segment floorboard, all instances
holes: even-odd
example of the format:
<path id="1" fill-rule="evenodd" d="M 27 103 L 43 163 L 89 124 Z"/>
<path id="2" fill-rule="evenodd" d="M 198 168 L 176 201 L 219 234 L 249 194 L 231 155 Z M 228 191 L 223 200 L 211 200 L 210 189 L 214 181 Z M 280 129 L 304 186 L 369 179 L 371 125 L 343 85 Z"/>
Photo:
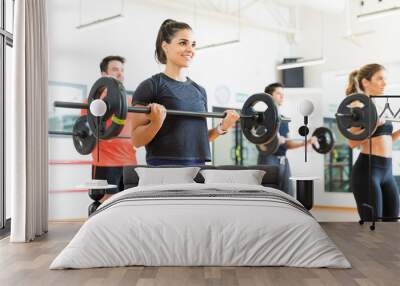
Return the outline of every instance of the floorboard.
<path id="1" fill-rule="evenodd" d="M 400 271 L 400 223 L 378 223 L 375 231 L 370 231 L 368 225 L 361 226 L 355 222 L 324 222 L 320 224 L 330 237 L 343 252 L 352 264 L 353 269 L 313 269 L 282 267 L 131 267 L 109 268 L 78 270 L 65 270 L 49 271 L 48 267 L 57 254 L 64 248 L 81 226 L 81 222 L 59 223 L 52 222 L 49 226 L 49 233 L 31 243 L 15 243 L 11 244 L 7 238 L 0 241 L 0 285 L 4 286 L 31 285 L 64 285 L 68 286 L 77 285 L 125 285 L 148 286 L 178 286 L 182 285 L 207 286 L 223 285 L 232 286 L 297 285 L 313 286 L 322 285 L 380 285 L 384 286 L 399 285 L 398 278 Z"/>

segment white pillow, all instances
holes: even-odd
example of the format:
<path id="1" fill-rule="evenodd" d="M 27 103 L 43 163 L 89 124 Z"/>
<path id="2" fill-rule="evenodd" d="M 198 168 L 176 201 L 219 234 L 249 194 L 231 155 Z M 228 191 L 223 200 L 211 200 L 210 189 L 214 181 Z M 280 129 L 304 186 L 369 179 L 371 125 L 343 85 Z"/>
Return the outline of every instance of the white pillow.
<path id="1" fill-rule="evenodd" d="M 138 175 L 139 179 L 138 186 L 157 185 L 174 184 L 195 183 L 194 180 L 200 169 L 199 167 L 191 167 L 169 168 L 151 168 L 139 167 L 134 169 Z"/>
<path id="2" fill-rule="evenodd" d="M 257 185 L 261 185 L 262 179 L 266 172 L 262 170 L 222 170 L 207 169 L 205 170 L 199 171 L 204 178 L 206 183 L 229 183 L 242 184 Z"/>

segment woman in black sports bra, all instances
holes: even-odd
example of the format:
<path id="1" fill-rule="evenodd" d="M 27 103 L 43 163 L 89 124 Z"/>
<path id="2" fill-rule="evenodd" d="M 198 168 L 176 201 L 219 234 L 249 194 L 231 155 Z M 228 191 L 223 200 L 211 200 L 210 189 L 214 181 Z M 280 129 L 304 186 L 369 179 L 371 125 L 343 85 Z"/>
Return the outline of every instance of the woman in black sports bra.
<path id="1" fill-rule="evenodd" d="M 400 130 L 393 132 L 393 127 L 392 123 L 379 119 L 377 128 L 371 137 L 371 171 L 372 181 L 369 177 L 369 156 L 370 152 L 369 139 L 363 141 L 347 140 L 350 148 L 359 147 L 361 152 L 353 167 L 351 175 L 351 188 L 355 198 L 359 215 L 363 221 L 372 221 L 372 211 L 362 204 L 368 204 L 374 207 L 376 217 L 398 217 L 399 213 L 399 197 L 398 188 L 392 173 L 392 148 L 393 142 L 400 138 Z M 384 67 L 378 64 L 368 64 L 359 69 L 352 72 L 349 76 L 349 82 L 346 91 L 346 95 L 358 92 L 363 92 L 366 96 L 375 95 L 382 95 L 386 84 L 384 76 Z M 371 180 L 372 182 L 372 194 L 369 193 L 369 186 Z M 383 219 L 389 221 L 394 219 Z"/>

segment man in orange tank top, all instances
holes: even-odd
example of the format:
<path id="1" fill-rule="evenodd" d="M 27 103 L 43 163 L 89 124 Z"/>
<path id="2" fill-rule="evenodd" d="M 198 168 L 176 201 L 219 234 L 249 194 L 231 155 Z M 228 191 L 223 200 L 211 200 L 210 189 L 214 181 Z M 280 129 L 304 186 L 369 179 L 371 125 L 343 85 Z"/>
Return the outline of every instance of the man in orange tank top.
<path id="1" fill-rule="evenodd" d="M 136 165 L 136 150 L 132 145 L 129 139 L 116 138 L 112 139 L 99 141 L 99 146 L 96 146 L 92 153 L 92 179 L 98 179 L 107 180 L 109 184 L 117 185 L 117 188 L 113 189 L 108 189 L 106 194 L 101 201 L 103 201 L 112 195 L 123 190 L 123 167 L 126 165 Z M 124 68 L 125 58 L 118 56 L 109 56 L 104 58 L 100 64 L 101 76 L 111 76 L 122 82 L 124 81 Z M 124 127 L 119 136 L 130 136 L 131 126 L 131 114 L 128 112 Z M 132 98 L 127 97 L 128 106 L 131 106 Z M 82 110 L 80 115 L 85 115 L 88 110 Z M 97 156 L 98 152 L 98 148 L 100 148 L 99 157 Z"/>

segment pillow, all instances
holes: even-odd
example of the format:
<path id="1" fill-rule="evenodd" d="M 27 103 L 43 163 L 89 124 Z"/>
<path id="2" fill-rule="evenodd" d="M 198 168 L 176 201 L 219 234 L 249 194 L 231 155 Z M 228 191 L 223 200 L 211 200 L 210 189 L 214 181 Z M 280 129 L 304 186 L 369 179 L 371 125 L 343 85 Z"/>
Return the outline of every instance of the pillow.
<path id="1" fill-rule="evenodd" d="M 194 179 L 201 168 L 197 167 L 191 167 L 169 168 L 151 168 L 139 167 L 134 169 L 138 175 L 139 179 L 138 186 L 158 185 L 173 184 L 195 183 Z"/>
<path id="2" fill-rule="evenodd" d="M 262 179 L 266 172 L 262 170 L 203 170 L 199 172 L 204 178 L 206 183 L 229 183 L 242 184 L 257 185 L 261 185 Z"/>

